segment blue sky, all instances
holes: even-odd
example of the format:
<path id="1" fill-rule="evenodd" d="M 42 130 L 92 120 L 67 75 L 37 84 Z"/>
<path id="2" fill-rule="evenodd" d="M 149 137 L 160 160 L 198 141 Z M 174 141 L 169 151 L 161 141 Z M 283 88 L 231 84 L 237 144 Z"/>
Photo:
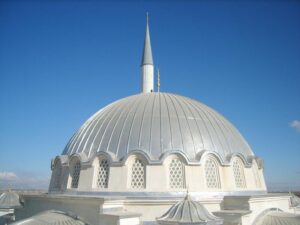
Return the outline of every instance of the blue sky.
<path id="1" fill-rule="evenodd" d="M 69 138 L 89 116 L 107 104 L 122 97 L 138 93 L 140 89 L 139 67 L 141 58 L 145 26 L 145 12 L 149 12 L 152 47 L 155 65 L 160 67 L 161 75 L 161 90 L 191 97 L 212 107 L 222 114 L 236 126 L 247 140 L 255 153 L 265 160 L 265 176 L 270 189 L 300 187 L 300 52 L 300 1 L 182 1 L 112 1 L 0 1 L 0 186 L 46 187 L 50 174 L 50 159 L 61 153 Z"/>

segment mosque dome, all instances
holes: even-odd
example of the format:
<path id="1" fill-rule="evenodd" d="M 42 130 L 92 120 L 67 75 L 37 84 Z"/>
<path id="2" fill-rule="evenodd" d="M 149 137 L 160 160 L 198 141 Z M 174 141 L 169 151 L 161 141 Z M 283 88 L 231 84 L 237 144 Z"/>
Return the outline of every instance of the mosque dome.
<path id="1" fill-rule="evenodd" d="M 139 196 L 167 196 L 181 194 L 189 187 L 190 192 L 199 195 L 209 193 L 216 194 L 265 193 L 266 189 L 263 174 L 262 160 L 255 156 L 248 144 L 236 128 L 220 114 L 204 104 L 190 98 L 160 91 L 160 75 L 157 73 L 157 89 L 154 88 L 154 67 L 150 39 L 149 27 L 147 22 L 141 66 L 141 76 L 142 80 L 141 93 L 118 100 L 101 109 L 85 122 L 69 141 L 60 156 L 56 156 L 51 164 L 52 174 L 49 190 L 53 192 L 59 191 L 105 195 Z"/>
<path id="2" fill-rule="evenodd" d="M 131 152 L 138 152 L 145 155 L 151 161 L 157 161 L 162 159 L 166 155 L 173 152 L 177 152 L 183 155 L 189 163 L 196 162 L 204 152 L 209 152 L 214 153 L 223 163 L 230 155 L 237 154 L 246 159 L 253 156 L 253 153 L 245 140 L 236 128 L 227 120 L 221 115 L 209 107 L 199 102 L 186 97 L 173 94 L 155 92 L 151 93 L 143 93 L 127 97 L 117 101 L 107 106 L 100 110 L 84 123 L 71 139 L 63 151 L 63 155 L 68 155 L 84 153 L 87 159 L 92 158 L 100 152 L 105 152 L 109 154 L 115 162 L 126 158 Z"/>

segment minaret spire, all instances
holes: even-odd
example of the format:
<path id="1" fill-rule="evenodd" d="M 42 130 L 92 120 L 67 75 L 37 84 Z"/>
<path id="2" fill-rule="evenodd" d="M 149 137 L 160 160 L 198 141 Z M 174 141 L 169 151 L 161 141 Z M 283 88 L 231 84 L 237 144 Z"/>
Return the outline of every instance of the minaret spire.
<path id="1" fill-rule="evenodd" d="M 153 62 L 151 45 L 149 27 L 149 17 L 147 12 L 146 17 L 146 30 L 145 35 L 143 52 L 141 66 L 142 86 L 142 92 L 145 93 L 153 92 L 154 88 L 154 67 Z"/>
<path id="2" fill-rule="evenodd" d="M 160 71 L 158 67 L 157 72 L 157 92 L 160 92 Z"/>

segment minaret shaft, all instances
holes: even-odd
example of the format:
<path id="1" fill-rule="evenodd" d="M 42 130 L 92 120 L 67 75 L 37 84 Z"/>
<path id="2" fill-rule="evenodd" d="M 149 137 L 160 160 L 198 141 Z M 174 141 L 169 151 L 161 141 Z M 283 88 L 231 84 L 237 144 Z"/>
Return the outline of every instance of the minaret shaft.
<path id="1" fill-rule="evenodd" d="M 149 64 L 147 65 L 143 65 L 141 66 L 142 84 L 142 92 L 145 93 L 153 92 L 154 90 L 154 66 Z"/>
<path id="2" fill-rule="evenodd" d="M 153 62 L 151 45 L 149 28 L 148 19 L 148 13 L 147 15 L 147 19 L 145 36 L 143 53 L 141 65 L 141 71 L 142 85 L 141 90 L 142 88 L 142 93 L 146 93 L 153 92 L 154 90 L 154 67 Z"/>

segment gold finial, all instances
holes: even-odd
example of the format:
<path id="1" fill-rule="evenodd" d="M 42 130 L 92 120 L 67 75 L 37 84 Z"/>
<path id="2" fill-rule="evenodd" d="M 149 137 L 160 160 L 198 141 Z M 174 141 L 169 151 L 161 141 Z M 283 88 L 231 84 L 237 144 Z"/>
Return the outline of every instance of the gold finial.
<path id="1" fill-rule="evenodd" d="M 158 67 L 157 72 L 157 91 L 160 92 L 160 72 Z"/>

